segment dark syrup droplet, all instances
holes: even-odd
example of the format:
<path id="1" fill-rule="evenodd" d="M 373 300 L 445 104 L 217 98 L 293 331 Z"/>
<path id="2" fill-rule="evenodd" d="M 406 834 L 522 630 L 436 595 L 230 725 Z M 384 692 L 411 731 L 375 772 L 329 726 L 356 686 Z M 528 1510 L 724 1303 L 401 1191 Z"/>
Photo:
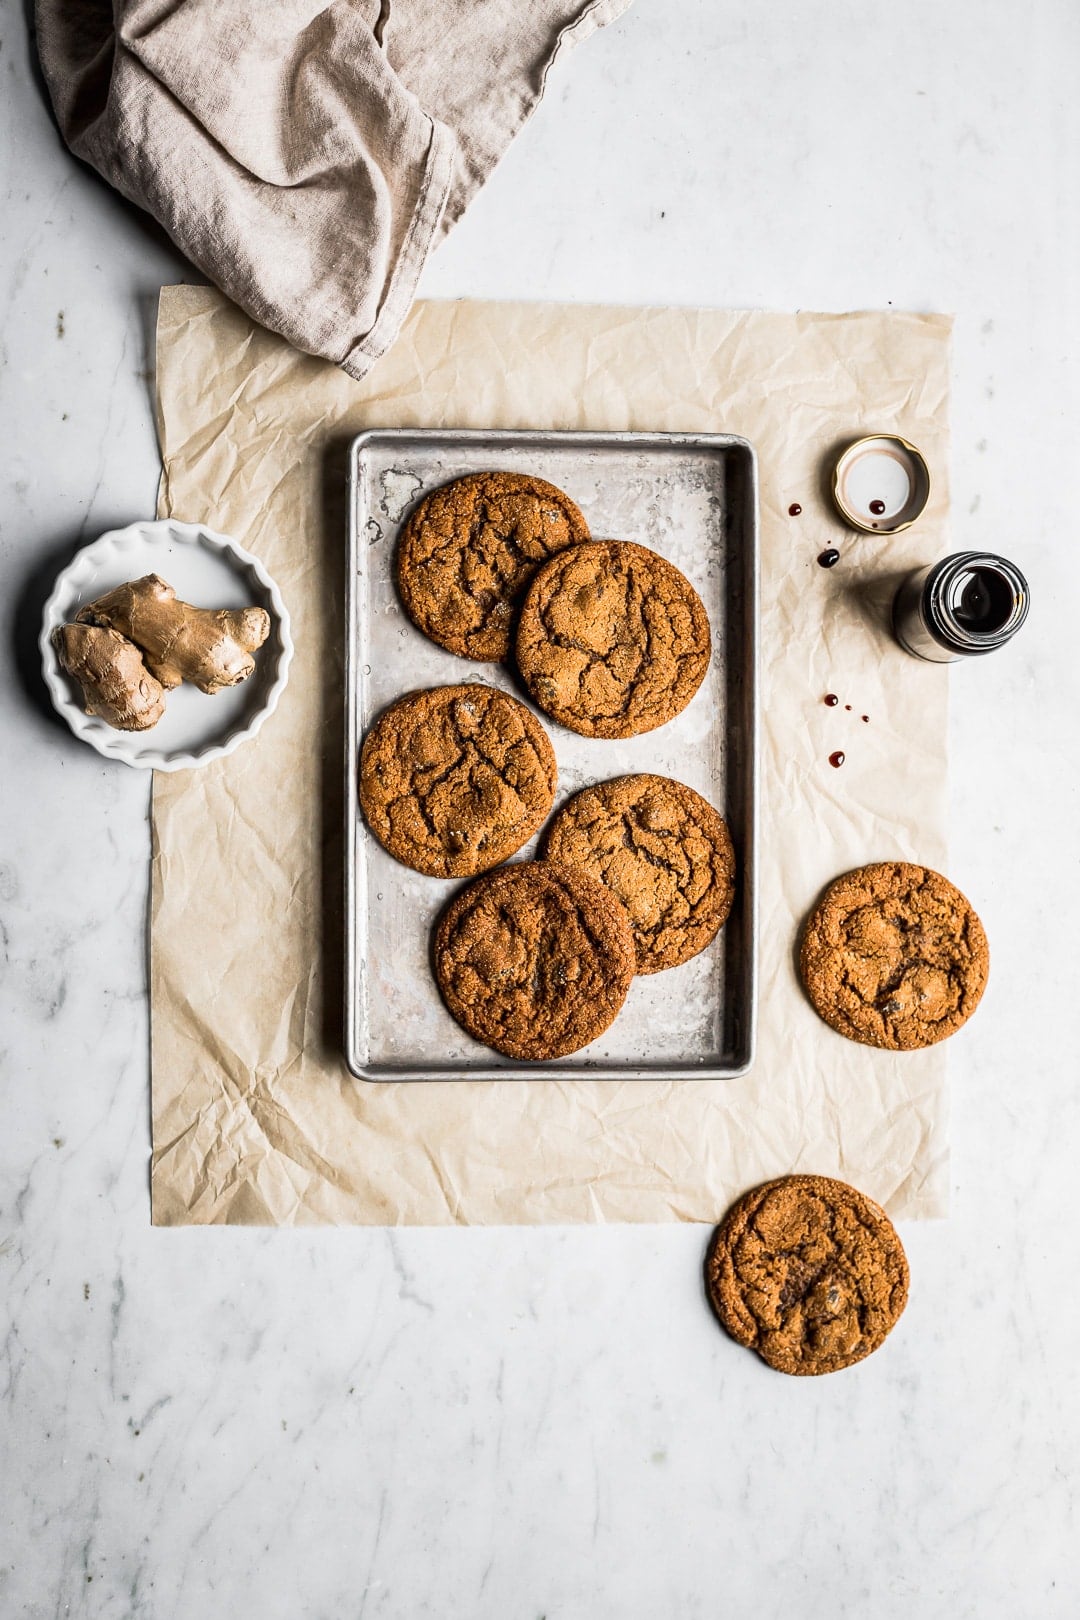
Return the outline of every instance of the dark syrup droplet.
<path id="1" fill-rule="evenodd" d="M 829 692 L 824 698 L 824 702 L 826 706 L 833 707 L 837 706 L 839 702 L 838 696 Z"/>
<path id="2" fill-rule="evenodd" d="M 851 712 L 853 706 L 849 704 L 845 704 L 845 709 L 847 712 Z"/>
<path id="3" fill-rule="evenodd" d="M 797 516 L 801 514 L 802 508 L 799 503 L 795 502 L 790 505 L 788 511 L 790 516 Z"/>
<path id="4" fill-rule="evenodd" d="M 841 751 L 836 751 L 829 755 L 829 764 L 835 768 L 839 768 L 844 764 L 845 758 L 845 754 Z"/>
<path id="5" fill-rule="evenodd" d="M 820 566 L 824 568 L 832 568 L 839 561 L 840 553 L 834 548 L 830 548 L 820 553 L 817 559 Z"/>
<path id="6" fill-rule="evenodd" d="M 869 506 L 870 512 L 878 516 L 884 514 L 886 507 L 884 502 L 879 499 L 870 501 Z"/>
<path id="7" fill-rule="evenodd" d="M 865 714 L 861 716 L 861 720 L 865 723 L 869 723 L 869 716 Z"/>

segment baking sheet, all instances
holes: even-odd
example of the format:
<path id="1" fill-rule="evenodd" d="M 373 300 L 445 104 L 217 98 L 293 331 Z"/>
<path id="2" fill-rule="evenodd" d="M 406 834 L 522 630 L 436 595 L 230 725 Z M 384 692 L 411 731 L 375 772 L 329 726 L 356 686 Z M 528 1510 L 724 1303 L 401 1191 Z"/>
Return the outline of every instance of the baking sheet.
<path id="1" fill-rule="evenodd" d="M 752 448 L 743 440 L 717 435 L 416 432 L 401 430 L 365 434 L 352 446 L 346 647 L 346 897 L 345 1056 L 354 1075 L 373 1080 L 543 1078 L 640 1079 L 733 1077 L 749 1069 L 753 1053 L 756 984 L 755 871 L 757 532 L 756 466 Z M 394 556 L 400 524 L 424 494 L 456 477 L 491 470 L 532 473 L 566 491 L 584 512 L 592 537 L 633 539 L 668 557 L 690 579 L 705 604 L 712 631 L 712 656 L 705 678 L 690 704 L 666 726 L 620 741 L 584 738 L 538 713 L 554 744 L 560 773 L 555 807 L 596 780 L 648 771 L 688 783 L 725 814 L 737 851 L 739 881 L 729 921 L 709 947 L 681 966 L 635 979 L 615 1023 L 580 1053 L 549 1064 L 515 1062 L 471 1039 L 449 1014 L 436 988 L 430 965 L 431 929 L 457 886 L 413 871 L 392 858 L 364 827 L 356 808 L 360 740 L 377 714 L 407 691 L 465 681 L 490 684 L 522 697 L 508 667 L 464 661 L 431 642 L 406 617 L 394 583 Z M 537 852 L 538 834 L 519 853 L 528 860 Z"/>
<path id="2" fill-rule="evenodd" d="M 745 1187 L 789 1170 L 837 1175 L 859 1186 L 897 1218 L 943 1215 L 948 1205 L 946 1054 L 979 1024 L 922 1053 L 879 1052 L 845 1041 L 817 1019 L 797 979 L 794 946 L 802 920 L 828 880 L 861 861 L 897 857 L 947 870 L 946 670 L 908 658 L 891 639 L 887 613 L 898 575 L 948 552 L 949 318 L 900 312 L 842 315 L 459 302 L 417 304 L 395 346 L 362 385 L 292 350 L 209 289 L 177 286 L 162 293 L 157 358 L 162 513 L 211 521 L 261 557 L 283 590 L 297 647 L 283 703 L 258 737 L 224 762 L 155 780 L 152 814 L 151 983 L 154 1220 L 159 1223 L 475 1223 L 714 1220 Z M 734 1081 L 539 1081 L 368 1085 L 349 1074 L 341 1054 L 344 570 L 348 445 L 371 427 L 428 427 L 448 422 L 471 428 L 735 433 L 755 444 L 760 472 L 761 608 L 760 933 L 758 1051 L 750 1073 Z M 899 432 L 923 449 L 934 477 L 932 499 L 918 525 L 894 539 L 854 535 L 837 523 L 824 474 L 838 445 L 866 432 Z M 815 562 L 826 545 L 843 554 L 832 571 Z M 841 771 L 827 764 L 835 749 L 848 755 Z"/>

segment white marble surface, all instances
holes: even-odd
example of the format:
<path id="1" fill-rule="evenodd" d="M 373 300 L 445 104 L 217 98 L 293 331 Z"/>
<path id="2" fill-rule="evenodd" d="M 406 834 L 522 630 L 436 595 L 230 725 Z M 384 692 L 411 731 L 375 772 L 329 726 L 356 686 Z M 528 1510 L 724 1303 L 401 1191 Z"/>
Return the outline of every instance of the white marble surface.
<path id="1" fill-rule="evenodd" d="M 954 1212 L 948 1222 L 903 1229 L 915 1279 L 909 1311 L 885 1351 L 844 1375 L 812 1382 L 778 1377 L 718 1333 L 699 1299 L 700 1229 L 153 1232 L 148 1225 L 147 1028 L 143 958 L 147 783 L 81 748 L 45 716 L 33 664 L 34 618 L 58 554 L 153 507 L 156 459 L 148 390 L 153 294 L 185 271 L 169 247 L 59 148 L 29 63 L 25 5 L 0 0 L 0 178 L 1 662 L 0 879 L 0 1616 L 193 1619 L 214 1612 L 271 1620 L 454 1616 L 605 1620 L 609 1617 L 1053 1617 L 1080 1613 L 1076 1499 L 1078 1412 L 1076 929 L 1080 890 L 1077 850 L 1077 505 L 1080 11 L 1068 0 L 1019 9 L 1000 0 L 918 0 L 902 9 L 837 0 L 741 9 L 702 0 L 644 0 L 555 71 L 548 100 L 424 278 L 427 294 L 834 308 L 888 306 L 955 310 L 954 540 L 1012 554 L 1032 577 L 1036 607 L 1016 648 L 954 675 L 951 874 L 980 903 L 994 946 L 994 979 L 977 1021 L 952 1054 Z"/>

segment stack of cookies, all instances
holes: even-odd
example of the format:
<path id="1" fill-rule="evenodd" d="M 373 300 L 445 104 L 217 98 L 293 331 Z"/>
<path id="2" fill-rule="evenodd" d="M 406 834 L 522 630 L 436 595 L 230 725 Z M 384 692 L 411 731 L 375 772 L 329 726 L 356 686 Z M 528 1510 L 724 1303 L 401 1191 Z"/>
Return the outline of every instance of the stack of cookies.
<path id="1" fill-rule="evenodd" d="M 384 711 L 365 738 L 359 796 L 368 827 L 394 857 L 427 876 L 474 879 L 449 905 L 436 927 L 433 968 L 447 1007 L 475 1038 L 517 1060 L 549 1060 L 574 1052 L 600 1035 L 618 1015 L 634 975 L 674 967 L 706 948 L 728 916 L 734 892 L 735 855 L 721 815 L 691 787 L 658 775 L 642 774 L 601 782 L 565 803 L 546 831 L 541 860 L 501 865 L 536 833 L 552 810 L 558 778 L 554 748 L 542 724 L 524 703 L 500 689 L 473 682 L 411 693 Z M 565 493 L 541 479 L 494 471 L 458 479 L 422 498 L 402 528 L 397 555 L 399 594 L 413 622 L 439 646 L 474 661 L 514 661 L 528 695 L 556 722 L 590 738 L 626 738 L 664 725 L 687 705 L 703 681 L 712 651 L 709 622 L 701 599 L 685 576 L 661 555 L 629 541 L 592 541 L 581 512 Z"/>

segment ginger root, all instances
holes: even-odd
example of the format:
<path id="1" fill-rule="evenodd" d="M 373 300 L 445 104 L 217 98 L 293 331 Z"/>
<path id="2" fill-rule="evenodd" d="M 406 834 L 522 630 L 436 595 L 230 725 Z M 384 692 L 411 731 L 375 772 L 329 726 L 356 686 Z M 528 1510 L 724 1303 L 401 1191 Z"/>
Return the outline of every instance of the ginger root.
<path id="1" fill-rule="evenodd" d="M 147 667 L 165 689 L 173 689 L 186 679 L 208 694 L 244 681 L 256 668 L 252 653 L 265 641 L 270 629 L 269 615 L 261 608 L 202 610 L 178 599 L 172 587 L 154 573 L 117 587 L 80 610 L 78 622 L 118 631 L 142 650 Z"/>
<path id="2" fill-rule="evenodd" d="M 52 639 L 61 665 L 82 687 L 86 714 L 98 716 L 115 729 L 127 731 L 144 731 L 154 726 L 165 710 L 164 687 L 147 669 L 140 651 L 132 642 L 113 630 L 79 623 L 70 623 L 56 628 Z"/>

